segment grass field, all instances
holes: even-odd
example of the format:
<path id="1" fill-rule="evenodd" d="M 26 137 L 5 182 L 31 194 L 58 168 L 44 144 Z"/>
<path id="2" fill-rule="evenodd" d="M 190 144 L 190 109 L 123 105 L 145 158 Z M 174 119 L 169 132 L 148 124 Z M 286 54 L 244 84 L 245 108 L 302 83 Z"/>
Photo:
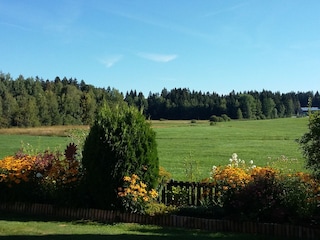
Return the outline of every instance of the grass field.
<path id="1" fill-rule="evenodd" d="M 220 123 L 214 126 L 209 126 L 208 122 L 200 122 L 196 124 L 190 124 L 190 122 L 180 122 L 179 124 L 169 123 L 167 125 L 164 123 L 154 124 L 157 135 L 158 148 L 160 160 L 160 164 L 166 168 L 176 180 L 185 179 L 191 179 L 187 176 L 184 172 L 192 167 L 197 181 L 200 178 L 208 177 L 209 171 L 213 165 L 225 165 L 229 163 L 229 159 L 233 153 L 237 153 L 240 158 L 247 161 L 253 160 L 255 164 L 260 166 L 271 165 L 281 169 L 289 168 L 295 171 L 304 169 L 304 160 L 298 145 L 294 140 L 300 138 L 307 130 L 307 118 L 287 118 L 283 119 L 252 121 L 235 121 Z"/>
<path id="2" fill-rule="evenodd" d="M 308 118 L 287 118 L 285 119 L 251 121 L 233 121 L 220 123 L 211 127 L 207 121 L 199 121 L 193 124 L 189 121 L 153 121 L 152 125 L 157 133 L 158 152 L 160 161 L 160 165 L 164 167 L 172 174 L 172 178 L 179 180 L 198 180 L 209 176 L 210 169 L 214 165 L 226 165 L 233 152 L 238 154 L 239 158 L 247 161 L 253 160 L 255 164 L 261 166 L 270 165 L 288 170 L 299 171 L 304 169 L 304 161 L 295 139 L 300 138 L 307 130 Z M 35 150 L 56 149 L 63 150 L 70 138 L 65 137 L 73 128 L 69 126 L 66 130 L 62 127 L 54 127 L 30 129 L 0 129 L 0 158 L 12 154 L 22 147 L 28 147 L 29 143 Z M 86 127 L 76 126 L 77 129 L 89 129 Z M 185 174 L 187 169 L 190 174 Z"/>
<path id="3" fill-rule="evenodd" d="M 216 233 L 194 230 L 167 228 L 135 224 L 128 224 L 120 223 L 111 225 L 94 222 L 87 222 L 83 221 L 77 222 L 70 222 L 34 220 L 20 217 L 16 219 L 4 216 L 0 217 L 0 239 L 17 240 L 60 240 L 65 239 L 94 240 L 110 239 L 115 240 L 145 240 L 149 239 L 156 240 L 164 240 L 173 239 L 177 240 L 181 239 L 186 240 L 191 240 L 196 238 L 206 240 L 214 239 L 215 240 L 238 240 L 271 239 L 277 239 L 268 237 L 251 235 L 227 233 Z"/>

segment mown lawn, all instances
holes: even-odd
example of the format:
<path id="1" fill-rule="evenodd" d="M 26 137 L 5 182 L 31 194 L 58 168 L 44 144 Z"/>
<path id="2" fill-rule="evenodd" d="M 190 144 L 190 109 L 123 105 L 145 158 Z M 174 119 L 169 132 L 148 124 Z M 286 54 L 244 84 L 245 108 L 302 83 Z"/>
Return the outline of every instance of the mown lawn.
<path id="1" fill-rule="evenodd" d="M 112 240 L 141 240 L 145 239 L 160 240 L 166 240 L 171 239 L 180 240 L 189 240 L 198 239 L 209 240 L 213 239 L 228 240 L 244 240 L 265 239 L 269 239 L 273 240 L 278 239 L 264 236 L 260 236 L 230 233 L 216 233 L 194 230 L 179 229 L 155 226 L 149 226 L 145 225 L 121 223 L 113 224 L 104 224 L 95 222 L 81 221 L 68 222 L 47 220 L 37 220 L 19 217 L 17 218 L 13 218 L 6 216 L 0 216 L 0 239 L 17 240 L 60 240 L 64 239 L 95 240 L 109 239 Z"/>
<path id="2" fill-rule="evenodd" d="M 234 121 L 219 123 L 213 126 L 209 125 L 208 121 L 199 121 L 193 125 L 190 121 L 153 121 L 152 124 L 157 134 L 158 152 L 161 166 L 165 167 L 172 175 L 175 180 L 197 180 L 205 178 L 209 176 L 209 172 L 213 165 L 227 165 L 232 153 L 237 153 L 240 158 L 247 161 L 253 160 L 255 164 L 261 166 L 270 165 L 287 170 L 298 171 L 305 171 L 304 166 L 304 160 L 298 145 L 295 140 L 301 137 L 307 130 L 308 118 L 287 118 L 285 119 L 251 121 Z M 34 151 L 47 149 L 63 151 L 65 146 L 71 139 L 67 137 L 61 137 L 56 135 L 69 135 L 58 126 L 56 132 L 53 127 L 49 127 L 50 131 L 46 130 L 47 128 L 28 129 L 23 131 L 15 129 L 11 135 L 8 129 L 0 129 L 0 158 L 14 153 L 20 148 L 27 148 Z M 81 127 L 84 132 L 87 128 Z M 57 133 L 51 136 L 50 132 Z M 41 136 L 30 136 L 32 135 L 43 135 Z M 70 132 L 70 125 L 68 129 Z"/>

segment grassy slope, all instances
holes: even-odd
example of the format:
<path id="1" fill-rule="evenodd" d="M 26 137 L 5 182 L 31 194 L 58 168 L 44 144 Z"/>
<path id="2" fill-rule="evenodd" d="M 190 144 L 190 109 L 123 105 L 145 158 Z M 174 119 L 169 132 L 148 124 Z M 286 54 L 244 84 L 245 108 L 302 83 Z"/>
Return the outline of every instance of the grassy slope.
<path id="1" fill-rule="evenodd" d="M 193 163 L 193 172 L 197 174 L 195 180 L 207 177 L 212 165 L 226 165 L 232 153 L 236 152 L 240 158 L 247 161 L 253 160 L 256 165 L 263 166 L 269 164 L 275 164 L 276 167 L 283 168 L 289 167 L 295 170 L 303 170 L 304 162 L 299 147 L 295 140 L 300 137 L 307 131 L 307 118 L 287 118 L 285 119 L 250 121 L 233 121 L 210 126 L 207 121 L 200 121 L 195 124 L 190 124 L 190 121 L 153 121 L 152 125 L 157 133 L 158 150 L 160 161 L 160 165 L 166 168 L 172 175 L 174 179 L 179 180 L 192 179 L 186 177 L 185 170 L 191 168 L 185 166 L 185 162 Z M 32 135 L 51 135 L 46 132 L 61 133 L 55 135 L 60 135 L 67 136 L 66 132 L 61 127 L 51 128 L 50 132 L 47 128 L 29 129 L 24 131 L 15 129 L 12 135 L 8 135 L 11 130 L 4 129 L 0 129 L 0 158 L 12 154 L 22 147 L 28 147 L 27 143 L 31 144 L 35 150 L 56 149 L 64 150 L 64 148 L 70 139 L 65 137 L 51 136 L 29 136 Z M 278 160 L 282 155 L 286 156 L 286 160 Z"/>

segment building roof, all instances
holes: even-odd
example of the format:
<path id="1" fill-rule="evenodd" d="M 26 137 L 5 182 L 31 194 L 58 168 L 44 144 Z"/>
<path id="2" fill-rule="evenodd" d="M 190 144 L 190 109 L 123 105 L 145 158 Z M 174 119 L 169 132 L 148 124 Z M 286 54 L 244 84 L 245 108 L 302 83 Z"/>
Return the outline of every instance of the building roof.
<path id="1" fill-rule="evenodd" d="M 310 111 L 308 110 L 313 111 L 319 111 L 320 109 L 317 107 L 309 107 L 311 108 L 307 107 L 301 107 L 301 111 L 306 112 Z"/>

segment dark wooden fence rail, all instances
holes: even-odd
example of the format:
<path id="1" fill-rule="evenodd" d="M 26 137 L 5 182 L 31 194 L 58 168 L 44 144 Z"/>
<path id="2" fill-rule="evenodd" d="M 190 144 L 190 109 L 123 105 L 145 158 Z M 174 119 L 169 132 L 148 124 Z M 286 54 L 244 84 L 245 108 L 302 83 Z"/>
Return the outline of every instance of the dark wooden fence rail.
<path id="1" fill-rule="evenodd" d="M 176 206 L 182 205 L 197 206 L 201 205 L 203 201 L 208 201 L 212 202 L 214 200 L 215 188 L 211 185 L 206 183 L 192 182 L 184 182 L 171 180 L 164 186 L 160 192 L 159 197 L 159 201 L 167 205 L 178 205 Z"/>
<path id="2" fill-rule="evenodd" d="M 154 225 L 193 229 L 198 229 L 216 232 L 234 232 L 252 234 L 258 234 L 270 236 L 275 236 L 285 238 L 295 238 L 315 240 L 320 238 L 320 229 L 316 228 L 311 228 L 300 226 L 275 224 L 269 223 L 262 223 L 244 222 L 210 219 L 206 219 L 182 216 L 171 215 L 157 216 L 149 216 L 112 211 L 95 209 L 67 208 L 47 204 L 25 203 L 0 203 L 0 212 L 18 213 L 22 215 L 41 216 L 48 217 L 48 219 L 53 217 L 56 218 L 78 220 L 84 219 L 105 222 L 122 222 L 129 223 L 150 224 Z"/>

